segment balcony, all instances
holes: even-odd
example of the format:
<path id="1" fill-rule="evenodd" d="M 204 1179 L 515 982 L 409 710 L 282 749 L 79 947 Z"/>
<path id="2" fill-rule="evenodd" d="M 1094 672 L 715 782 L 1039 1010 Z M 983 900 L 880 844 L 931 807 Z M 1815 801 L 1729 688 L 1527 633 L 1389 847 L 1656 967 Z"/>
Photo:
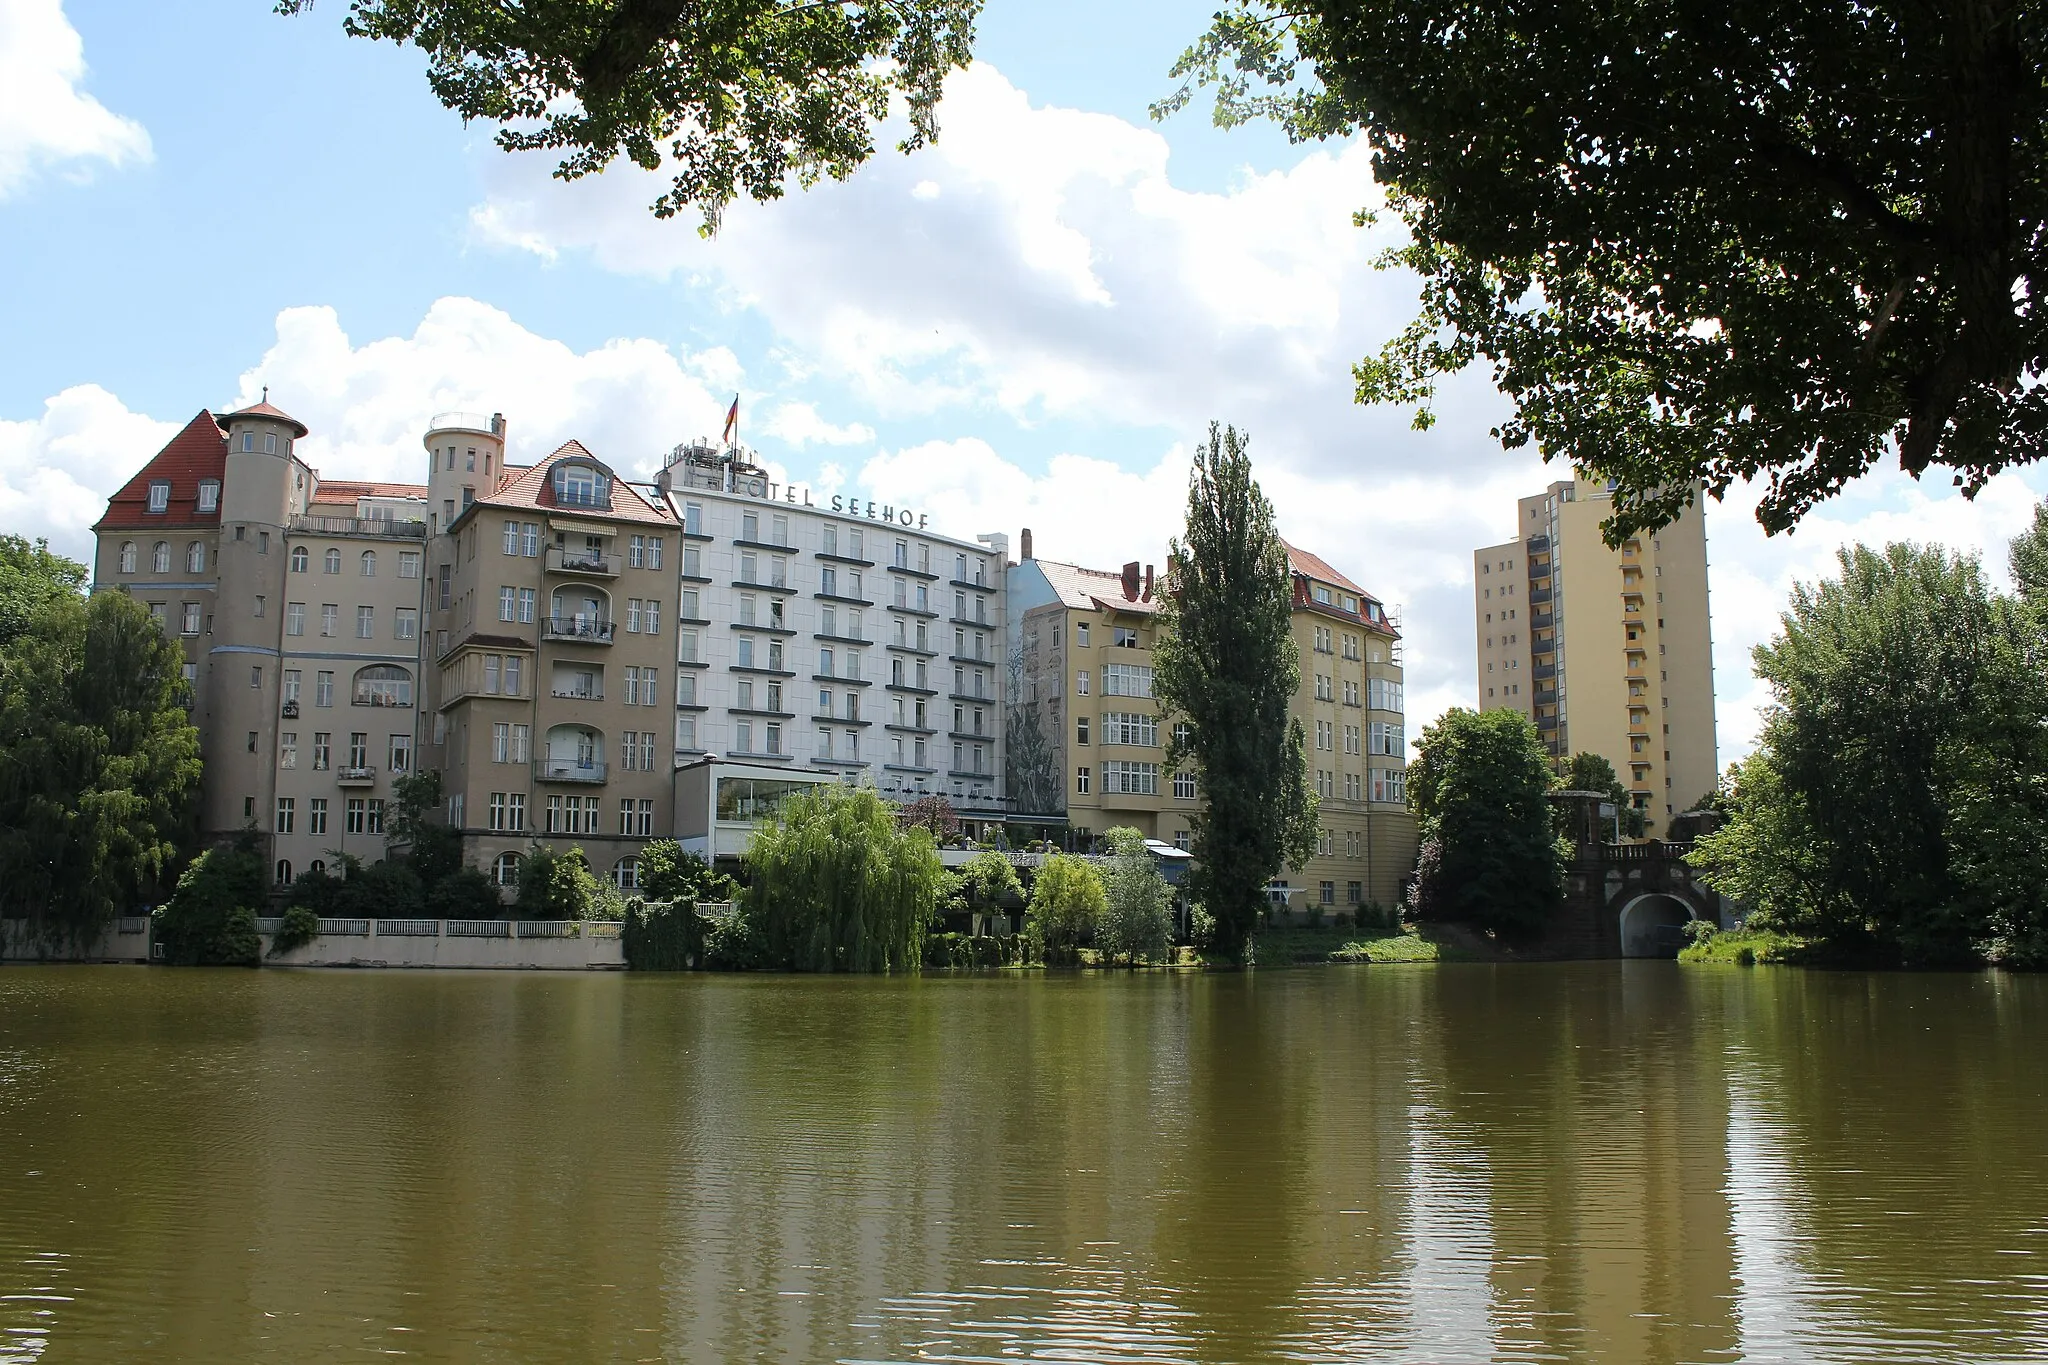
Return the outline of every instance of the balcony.
<path id="1" fill-rule="evenodd" d="M 1548 535 L 1538 535 L 1528 538 L 1525 542 L 1525 551 L 1531 555 L 1548 552 L 1552 546 Z"/>
<path id="2" fill-rule="evenodd" d="M 1534 720 L 1539 731 L 1554 731 L 1559 728 L 1561 721 L 1557 714 L 1540 715 Z"/>
<path id="3" fill-rule="evenodd" d="M 619 574 L 619 556 L 586 550 L 575 550 L 551 545 L 546 551 L 545 564 L 547 572 L 571 575 L 613 578 Z"/>
<path id="4" fill-rule="evenodd" d="M 1533 695 L 1534 702 L 1538 705 L 1555 704 L 1558 700 L 1559 694 L 1556 687 L 1547 687 L 1538 686 Z"/>
<path id="5" fill-rule="evenodd" d="M 336 770 L 336 782 L 341 787 L 366 787 L 374 784 L 377 770 L 372 766 L 343 765 Z"/>
<path id="6" fill-rule="evenodd" d="M 425 539 L 427 528 L 425 522 L 417 520 L 398 520 L 382 517 L 364 518 L 297 515 L 290 518 L 290 532 L 331 536 L 358 536 L 383 539 Z"/>
<path id="7" fill-rule="evenodd" d="M 1554 626 L 1554 612 L 1533 612 L 1529 618 L 1528 625 L 1533 630 L 1548 629 Z"/>
<path id="8" fill-rule="evenodd" d="M 1554 590 L 1549 587 L 1538 587 L 1530 590 L 1527 596 L 1528 602 L 1533 605 L 1538 605 L 1552 601 Z"/>
<path id="9" fill-rule="evenodd" d="M 1556 676 L 1556 666 L 1553 662 L 1549 664 L 1538 664 L 1532 670 L 1532 676 L 1539 682 Z"/>
<path id="10" fill-rule="evenodd" d="M 1555 654 L 1556 642 L 1554 636 L 1536 639 L 1531 642 L 1531 648 L 1532 654 L 1541 655 Z"/>
<path id="11" fill-rule="evenodd" d="M 300 714 L 299 703 L 295 700 L 287 700 L 282 705 L 281 714 L 284 719 L 298 719 Z"/>
<path id="12" fill-rule="evenodd" d="M 576 688 L 551 688 L 550 697 L 557 699 L 588 701 L 603 701 L 605 694 L 601 688 L 590 689 Z"/>
<path id="13" fill-rule="evenodd" d="M 542 626 L 542 639 L 549 641 L 567 643 L 608 646 L 612 643 L 616 623 L 608 620 L 598 620 L 588 617 L 552 617 L 544 620 Z"/>
<path id="14" fill-rule="evenodd" d="M 556 783 L 603 784 L 607 779 L 607 763 L 600 759 L 589 759 L 543 757 L 534 761 L 534 776 L 537 781 Z"/>

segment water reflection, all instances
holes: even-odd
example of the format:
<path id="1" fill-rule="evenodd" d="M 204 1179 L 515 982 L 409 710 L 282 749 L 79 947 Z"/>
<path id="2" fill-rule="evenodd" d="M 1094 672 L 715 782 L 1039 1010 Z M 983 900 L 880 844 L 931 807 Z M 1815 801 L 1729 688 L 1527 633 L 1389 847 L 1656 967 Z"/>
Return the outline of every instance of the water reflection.
<path id="1" fill-rule="evenodd" d="M 2048 1114 L 2036 1062 L 2048 1037 L 2048 983 L 2033 979 L 1692 970 L 1648 962 L 1547 967 L 1378 968 L 1185 977 L 869 981 L 46 969 L 0 972 L 0 1362 L 65 1359 L 300 1360 L 369 1351 L 429 1360 L 1588 1360 L 2026 1359 L 2048 1357 Z"/>

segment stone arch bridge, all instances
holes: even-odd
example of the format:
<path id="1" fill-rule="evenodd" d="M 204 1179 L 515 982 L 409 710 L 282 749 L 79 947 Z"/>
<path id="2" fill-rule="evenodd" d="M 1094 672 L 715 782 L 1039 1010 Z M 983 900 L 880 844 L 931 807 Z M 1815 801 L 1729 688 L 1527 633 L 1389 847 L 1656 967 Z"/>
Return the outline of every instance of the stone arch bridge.
<path id="1" fill-rule="evenodd" d="M 1673 957 L 1684 943 L 1687 925 L 1697 919 L 1728 928 L 1731 906 L 1717 893 L 1698 882 L 1685 857 L 1692 849 L 1691 839 L 1623 844 L 1602 839 L 1607 823 L 1600 814 L 1603 793 L 1562 792 L 1551 798 L 1563 808 L 1575 852 L 1566 867 L 1567 881 L 1565 904 L 1547 936 L 1552 948 L 1565 956 L 1591 958 L 1638 957 Z M 1682 831 L 1689 836 L 1701 821 L 1688 815 Z"/>

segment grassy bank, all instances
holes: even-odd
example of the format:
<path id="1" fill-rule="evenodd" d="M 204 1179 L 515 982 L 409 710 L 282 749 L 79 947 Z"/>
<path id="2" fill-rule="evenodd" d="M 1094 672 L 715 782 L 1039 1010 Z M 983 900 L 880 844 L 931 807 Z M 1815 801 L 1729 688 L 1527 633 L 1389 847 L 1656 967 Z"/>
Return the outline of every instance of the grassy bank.
<path id="1" fill-rule="evenodd" d="M 1805 961 L 1809 954 L 1809 946 L 1804 940 L 1768 931 L 1713 932 L 1680 950 L 1678 957 L 1681 963 L 1722 963 L 1736 965 L 1783 964 Z"/>
<path id="2" fill-rule="evenodd" d="M 1375 934 L 1346 927 L 1302 927 L 1268 929 L 1256 938 L 1257 961 L 1262 965 L 1286 965 L 1320 963 L 1407 963 L 1472 960 L 1474 955 L 1468 948 L 1427 931 Z"/>

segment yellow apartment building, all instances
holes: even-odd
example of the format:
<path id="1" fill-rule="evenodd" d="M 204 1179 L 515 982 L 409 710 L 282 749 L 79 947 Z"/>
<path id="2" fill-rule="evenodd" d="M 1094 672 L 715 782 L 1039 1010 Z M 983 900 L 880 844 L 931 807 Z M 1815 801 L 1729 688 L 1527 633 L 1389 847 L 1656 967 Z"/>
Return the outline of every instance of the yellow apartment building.
<path id="1" fill-rule="evenodd" d="M 1518 537 L 1474 552 L 1477 705 L 1514 709 L 1533 719 L 1553 759 L 1561 763 L 1580 751 L 1599 754 L 1611 762 L 1652 837 L 1718 780 L 1717 745 L 1709 616 L 1708 565 L 1703 516 L 1696 504 L 1663 530 L 1608 548 L 1599 531 L 1612 506 L 1605 485 L 1581 479 L 1561 482 L 1517 502 Z"/>

